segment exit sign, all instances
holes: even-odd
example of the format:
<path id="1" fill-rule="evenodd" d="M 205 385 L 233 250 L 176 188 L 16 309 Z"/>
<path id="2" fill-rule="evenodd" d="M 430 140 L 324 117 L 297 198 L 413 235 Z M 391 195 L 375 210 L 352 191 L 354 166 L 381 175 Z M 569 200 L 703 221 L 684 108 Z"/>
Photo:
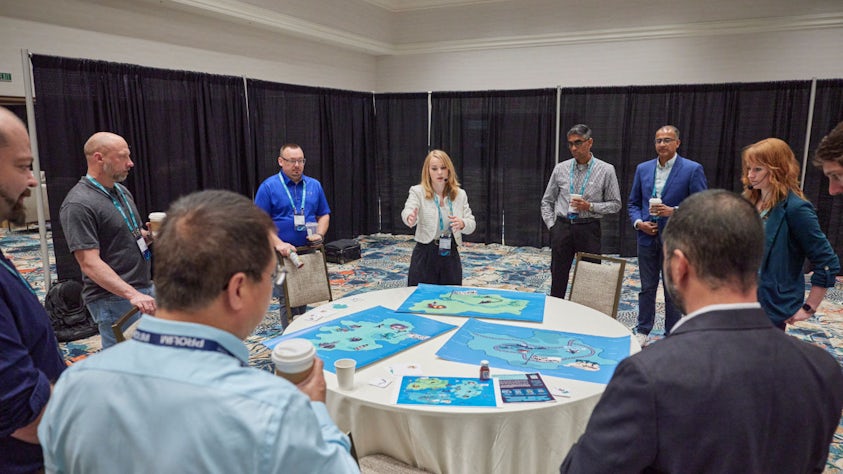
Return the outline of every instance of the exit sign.
<path id="1" fill-rule="evenodd" d="M 0 73 L 0 81 L 5 82 L 10 82 L 12 81 L 12 77 L 11 73 L 1 72 Z"/>

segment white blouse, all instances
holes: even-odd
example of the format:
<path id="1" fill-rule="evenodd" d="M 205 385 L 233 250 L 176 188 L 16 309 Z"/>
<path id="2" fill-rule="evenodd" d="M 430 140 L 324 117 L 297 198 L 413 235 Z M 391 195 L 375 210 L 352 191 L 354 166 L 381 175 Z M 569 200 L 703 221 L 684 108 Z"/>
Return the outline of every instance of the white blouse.
<path id="1" fill-rule="evenodd" d="M 423 186 L 419 184 L 411 187 L 401 215 L 403 222 L 410 227 L 407 218 L 415 209 L 419 209 L 416 223 L 415 240 L 420 243 L 427 244 L 439 237 L 440 220 L 437 205 L 434 199 L 426 199 Z M 453 202 L 453 215 L 463 220 L 465 228 L 459 231 L 454 232 L 454 237 L 458 245 L 462 245 L 462 234 L 472 234 L 476 227 L 476 222 L 468 203 L 467 195 L 463 189 L 459 189 L 456 198 Z M 446 200 L 442 214 L 442 219 L 447 227 L 450 223 L 448 216 L 452 210 Z"/>

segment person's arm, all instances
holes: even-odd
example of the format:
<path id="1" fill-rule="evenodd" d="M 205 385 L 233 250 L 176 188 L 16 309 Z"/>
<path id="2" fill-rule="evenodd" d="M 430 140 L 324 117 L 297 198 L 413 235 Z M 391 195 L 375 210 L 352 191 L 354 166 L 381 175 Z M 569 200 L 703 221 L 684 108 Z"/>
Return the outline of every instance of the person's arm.
<path id="1" fill-rule="evenodd" d="M 80 266 L 82 272 L 98 285 L 113 294 L 125 298 L 142 312 L 146 314 L 154 315 L 156 308 L 154 297 L 143 294 L 127 283 L 107 264 L 101 259 L 99 249 L 74 250 L 73 254 Z"/>
<path id="2" fill-rule="evenodd" d="M 271 237 L 273 247 L 284 257 L 289 257 L 290 252 L 296 252 L 296 247 L 280 239 L 277 235 L 273 233 Z"/>
<path id="3" fill-rule="evenodd" d="M 644 214 L 642 214 L 642 198 L 641 167 L 639 166 L 636 170 L 632 187 L 629 195 L 628 204 L 628 213 L 630 221 L 634 228 L 641 230 L 637 224 L 648 220 Z"/>
<path id="4" fill-rule="evenodd" d="M 554 224 L 556 220 L 555 207 L 559 192 L 560 192 L 557 181 L 557 174 L 560 167 L 558 166 L 554 168 L 541 201 L 541 217 L 547 228 L 550 229 Z"/>
<path id="5" fill-rule="evenodd" d="M 457 229 L 460 233 L 465 235 L 473 233 L 476 228 L 476 220 L 470 208 L 467 196 L 464 190 L 460 190 L 460 191 L 464 198 L 464 202 L 462 206 L 462 217 L 457 217 L 456 220 L 460 225 L 460 229 Z"/>
<path id="6" fill-rule="evenodd" d="M 640 473 L 654 461 L 658 447 L 658 437 L 655 396 L 657 392 L 656 388 L 651 386 L 646 370 L 638 365 L 633 357 L 626 359 L 619 364 L 609 384 L 591 415 L 585 432 L 569 451 L 560 468 L 560 473 Z"/>
<path id="7" fill-rule="evenodd" d="M 408 196 L 401 214 L 402 220 L 407 226 L 412 228 L 418 223 L 419 211 L 421 204 L 419 198 L 411 187 L 409 191 Z"/>
<path id="8" fill-rule="evenodd" d="M 589 202 L 590 206 L 587 210 L 594 213 L 606 215 L 607 214 L 613 214 L 619 211 L 622 206 L 618 181 L 615 171 L 614 166 L 607 164 L 608 168 L 602 186 L 602 202 Z"/>
<path id="9" fill-rule="evenodd" d="M 38 431 L 38 427 L 46 409 L 46 403 L 42 408 L 36 419 L 29 424 L 14 431 L 11 435 L 12 437 L 25 442 L 33 444 L 39 444 Z M 50 387 L 52 393 L 52 384 Z"/>
<path id="10" fill-rule="evenodd" d="M 698 192 L 708 189 L 707 182 L 702 164 L 695 167 L 693 172 L 689 187 L 689 195 Z"/>

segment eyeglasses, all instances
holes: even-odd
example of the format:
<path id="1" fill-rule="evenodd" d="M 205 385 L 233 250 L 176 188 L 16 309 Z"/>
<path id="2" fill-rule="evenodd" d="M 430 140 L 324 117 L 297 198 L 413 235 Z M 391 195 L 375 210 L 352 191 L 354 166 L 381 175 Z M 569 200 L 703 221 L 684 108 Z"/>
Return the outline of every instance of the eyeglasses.
<path id="1" fill-rule="evenodd" d="M 302 166 L 306 163 L 306 159 L 305 158 L 298 160 L 293 160 L 285 158 L 282 155 L 281 159 L 286 162 L 295 165 L 302 165 Z"/>
<path id="2" fill-rule="evenodd" d="M 662 144 L 662 143 L 667 145 L 677 140 L 673 138 L 656 138 L 655 140 L 655 144 Z"/>
<path id="3" fill-rule="evenodd" d="M 590 139 L 583 140 L 567 141 L 568 147 L 579 147 L 586 143 L 592 139 L 588 138 Z"/>
<path id="4" fill-rule="evenodd" d="M 271 275 L 270 278 L 275 286 L 279 286 L 283 284 L 286 278 L 287 273 L 286 269 L 282 264 L 283 258 L 279 251 L 275 249 L 276 259 L 276 264 L 275 269 Z"/>

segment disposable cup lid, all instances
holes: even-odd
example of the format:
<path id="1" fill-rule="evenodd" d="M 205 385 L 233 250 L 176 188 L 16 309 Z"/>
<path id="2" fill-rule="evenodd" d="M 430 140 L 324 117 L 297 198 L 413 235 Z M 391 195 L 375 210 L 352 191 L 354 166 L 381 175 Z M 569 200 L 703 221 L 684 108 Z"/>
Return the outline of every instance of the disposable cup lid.
<path id="1" fill-rule="evenodd" d="M 275 347 L 272 353 L 271 358 L 277 369 L 282 372 L 287 373 L 298 373 L 308 370 L 312 365 L 316 350 L 312 343 L 305 339 L 295 338 L 282 341 Z"/>
<path id="2" fill-rule="evenodd" d="M 150 221 L 158 220 L 162 220 L 166 217 L 166 213 L 162 212 L 153 212 L 149 214 L 149 217 Z"/>

